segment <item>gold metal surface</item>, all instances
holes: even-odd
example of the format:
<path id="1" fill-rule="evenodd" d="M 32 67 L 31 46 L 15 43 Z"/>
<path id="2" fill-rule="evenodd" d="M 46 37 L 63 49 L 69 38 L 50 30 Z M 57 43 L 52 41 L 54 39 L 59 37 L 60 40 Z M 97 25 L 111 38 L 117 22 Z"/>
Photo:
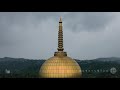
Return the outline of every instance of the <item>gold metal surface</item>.
<path id="1" fill-rule="evenodd" d="M 66 56 L 66 53 L 62 52 L 57 52 L 56 56 L 49 58 L 51 59 L 46 60 L 44 64 L 42 66 L 39 73 L 41 78 L 80 78 L 82 75 L 81 69 L 77 62 L 71 58 Z"/>
<path id="2" fill-rule="evenodd" d="M 66 55 L 68 54 L 62 50 L 64 50 L 63 45 L 63 38 L 62 23 L 62 19 L 60 18 L 59 24 L 58 39 L 58 52 L 55 52 L 53 57 L 50 58 L 44 62 L 40 69 L 39 73 L 39 77 L 42 78 L 78 78 L 82 77 L 82 74 L 81 69 L 79 65 L 76 61 Z"/>

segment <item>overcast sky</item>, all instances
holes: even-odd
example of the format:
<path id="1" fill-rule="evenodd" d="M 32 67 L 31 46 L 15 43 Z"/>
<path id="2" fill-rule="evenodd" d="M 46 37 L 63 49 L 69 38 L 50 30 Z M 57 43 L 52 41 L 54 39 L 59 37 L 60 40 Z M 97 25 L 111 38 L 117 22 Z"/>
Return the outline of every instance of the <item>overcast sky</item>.
<path id="1" fill-rule="evenodd" d="M 36 59 L 47 59 L 54 55 L 54 52 L 57 51 L 58 29 L 60 15 L 62 17 L 63 25 L 64 45 L 64 49 L 70 57 L 78 59 L 91 59 L 103 57 L 120 57 L 120 13 L 118 12 L 0 12 L 0 58 L 5 57 L 23 58 Z"/>

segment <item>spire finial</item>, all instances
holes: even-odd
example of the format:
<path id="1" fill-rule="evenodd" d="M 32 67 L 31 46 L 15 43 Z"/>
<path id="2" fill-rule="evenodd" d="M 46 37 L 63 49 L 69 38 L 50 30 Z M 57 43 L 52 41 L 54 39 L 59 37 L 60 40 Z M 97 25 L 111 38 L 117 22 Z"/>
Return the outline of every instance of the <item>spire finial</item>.
<path id="1" fill-rule="evenodd" d="M 62 18 L 60 16 L 60 21 L 58 22 L 62 22 Z"/>
<path id="2" fill-rule="evenodd" d="M 64 50 L 63 45 L 63 37 L 62 24 L 62 20 L 60 16 L 59 26 L 58 37 L 58 51 L 63 51 Z"/>

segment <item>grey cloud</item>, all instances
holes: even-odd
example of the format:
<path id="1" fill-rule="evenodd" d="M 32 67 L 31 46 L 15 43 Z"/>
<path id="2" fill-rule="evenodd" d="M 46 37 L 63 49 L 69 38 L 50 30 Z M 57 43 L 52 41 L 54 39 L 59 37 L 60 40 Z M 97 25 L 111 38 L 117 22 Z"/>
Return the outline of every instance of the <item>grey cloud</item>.
<path id="1" fill-rule="evenodd" d="M 11 56 L 9 57 L 37 58 L 41 58 L 45 59 L 51 57 L 49 56 L 53 56 L 53 54 L 57 49 L 58 24 L 59 18 L 61 15 L 63 19 L 64 39 L 64 45 L 65 51 L 67 51 L 69 56 L 70 55 L 74 58 L 82 59 L 80 58 L 88 59 L 105 56 L 110 56 L 114 55 L 115 56 L 119 56 L 119 50 L 120 46 L 119 39 L 120 34 L 119 33 L 119 23 L 120 19 L 119 17 L 119 13 L 103 12 L 52 12 L 0 12 L 0 57 Z M 108 27 L 108 29 L 107 30 L 104 28 Z M 81 32 L 84 31 L 86 32 Z M 102 32 L 97 32 L 100 31 Z M 78 33 L 73 33 L 76 32 Z"/>
<path id="2" fill-rule="evenodd" d="M 42 22 L 46 22 L 48 19 L 52 18 L 52 19 L 57 21 L 60 16 L 64 14 L 65 13 L 51 12 L 33 12 L 35 13 L 29 12 L 1 12 L 0 15 L 0 45 L 8 45 L 8 43 L 10 44 L 14 43 L 15 45 L 16 41 L 19 45 L 19 40 L 23 37 L 25 36 L 23 35 L 28 33 L 26 32 L 32 30 L 36 31 L 36 27 L 40 27 L 39 26 Z M 21 38 L 20 34 L 21 35 L 23 36 Z"/>
<path id="3" fill-rule="evenodd" d="M 111 22 L 112 22 L 112 21 L 114 18 L 114 14 L 107 12 L 109 13 L 101 12 L 76 12 L 78 13 L 72 12 L 74 13 L 69 13 L 68 16 L 67 14 L 65 18 L 66 22 L 66 27 L 69 27 L 69 31 L 70 30 L 74 32 L 87 31 L 94 31 L 92 32 L 102 30 Z"/>
<path id="4" fill-rule="evenodd" d="M 1 12 L 0 15 L 0 56 L 9 56 L 18 57 L 22 56 L 24 57 L 33 58 L 37 57 L 42 56 L 42 58 L 48 57 L 46 56 L 48 55 L 43 55 L 44 50 L 50 49 L 52 48 L 47 48 L 50 46 L 47 44 L 51 44 L 52 43 L 48 40 L 52 40 L 54 43 L 54 37 L 49 36 L 51 35 L 53 36 L 56 34 L 52 35 L 53 34 L 51 30 L 55 30 L 54 26 L 49 26 L 56 24 L 53 22 L 58 21 L 59 17 L 65 13 L 60 13 L 54 12 L 56 13 L 50 12 L 33 12 L 35 13 L 29 12 Z M 54 47 L 55 45 L 55 44 L 51 46 Z M 56 31 L 56 33 L 58 29 L 57 27 Z M 49 20 L 50 18 L 51 20 L 51 21 Z M 57 33 L 56 36 L 57 38 Z M 38 54 L 41 53 L 40 55 Z M 31 51 L 32 49 L 32 53 Z M 44 47 L 46 48 L 43 48 Z M 40 49 L 37 49 L 38 48 Z"/>

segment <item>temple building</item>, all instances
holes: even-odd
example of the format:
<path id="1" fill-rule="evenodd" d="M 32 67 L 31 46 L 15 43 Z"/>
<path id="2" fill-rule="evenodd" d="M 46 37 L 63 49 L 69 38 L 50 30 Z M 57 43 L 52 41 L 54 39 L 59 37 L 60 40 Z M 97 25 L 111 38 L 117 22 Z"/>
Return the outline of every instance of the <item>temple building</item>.
<path id="1" fill-rule="evenodd" d="M 54 53 L 54 56 L 45 61 L 41 67 L 39 73 L 39 77 L 42 78 L 81 78 L 82 76 L 82 72 L 81 68 L 77 62 L 73 59 L 67 56 L 67 52 L 64 52 L 63 43 L 63 30 L 62 23 L 62 19 L 60 18 L 59 24 L 58 39 L 58 47 L 57 49 L 58 51 Z"/>

